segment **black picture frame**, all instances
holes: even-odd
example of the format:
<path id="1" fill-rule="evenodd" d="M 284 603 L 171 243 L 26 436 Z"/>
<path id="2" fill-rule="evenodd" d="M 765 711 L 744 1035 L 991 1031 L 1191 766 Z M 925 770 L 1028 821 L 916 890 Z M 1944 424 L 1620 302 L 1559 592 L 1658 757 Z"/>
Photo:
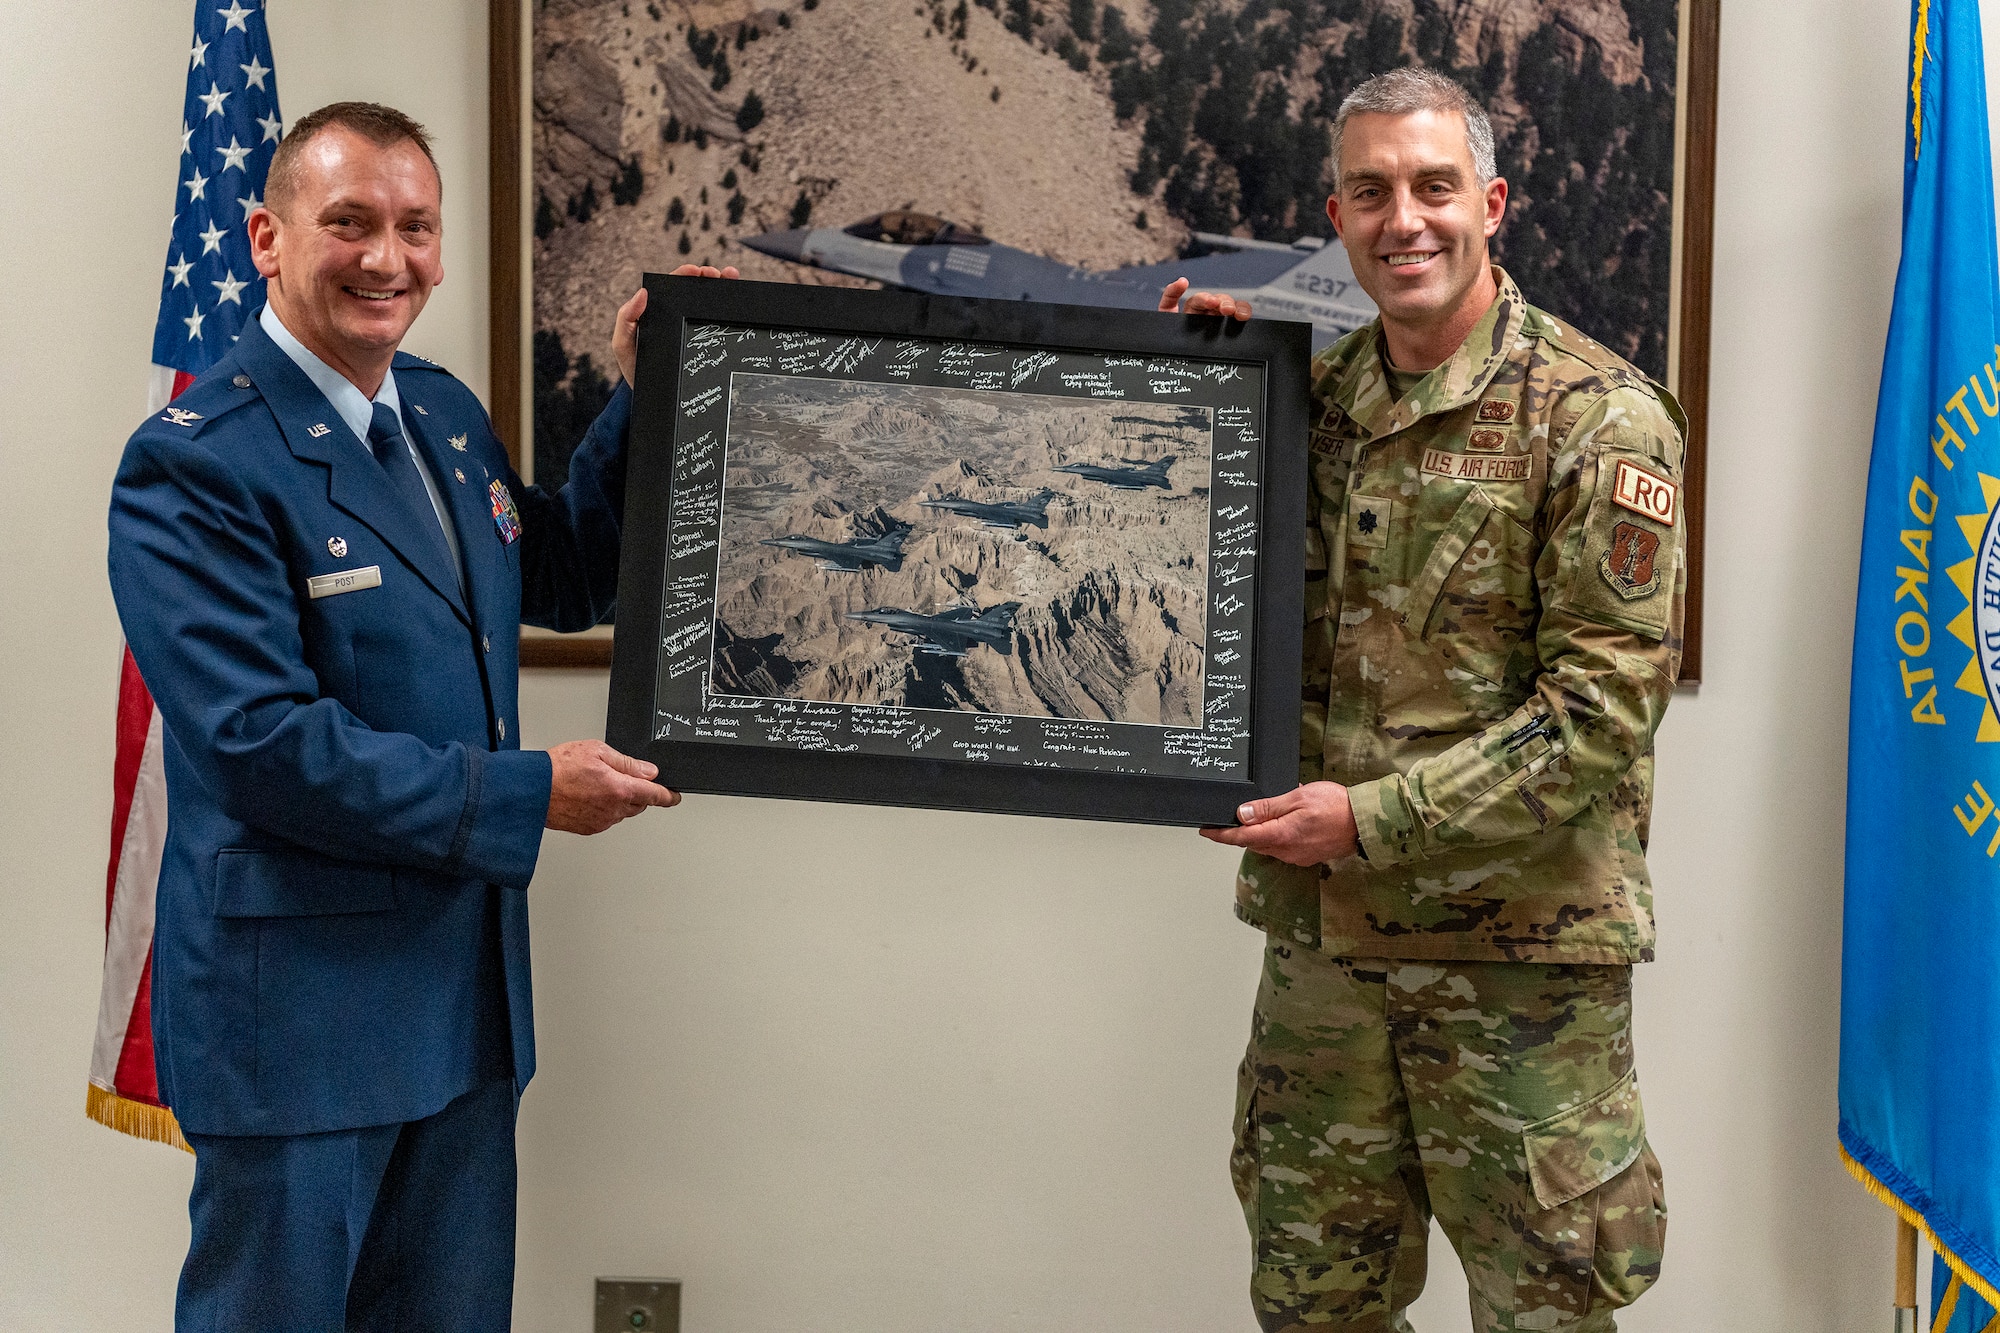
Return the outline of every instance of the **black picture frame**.
<path id="1" fill-rule="evenodd" d="M 1043 304 L 648 275 L 632 421 L 619 597 L 606 736 L 612 746 L 658 764 L 662 782 L 685 791 L 1005 812 L 1189 826 L 1232 824 L 1239 803 L 1289 791 L 1297 782 L 1310 329 L 1305 326 Z M 714 690 L 726 550 L 751 550 L 748 537 L 724 538 L 728 518 L 729 416 L 746 394 L 775 392 L 768 380 L 789 393 L 888 401 L 895 394 L 1009 394 L 1014 410 L 1060 397 L 1092 403 L 1079 419 L 1122 409 L 1209 423 L 1203 469 L 1202 503 L 1202 688 L 1189 714 L 1199 725 L 856 702 Z M 1042 389 L 956 381 L 957 348 L 1014 368 L 1117 366 L 1120 379 L 1056 373 Z M 883 351 L 858 366 L 767 371 L 770 350 L 847 340 Z M 1136 493 L 1126 477 L 1078 478 L 1062 496 L 1057 531 L 1083 532 L 1084 496 Z M 907 649 L 911 673 L 924 654 L 962 659 L 982 646 L 903 629 L 882 637 Z M 882 571 L 762 557 L 829 580 Z M 995 550 L 1032 559 L 1031 520 L 1007 534 L 1022 547 L 985 532 Z M 792 735 L 801 707 L 826 718 L 796 746 L 771 737 Z M 912 349 L 918 386 L 891 372 L 891 348 Z M 1015 757 L 978 752 L 995 728 L 1012 737 Z M 905 714 L 921 714 L 898 742 L 876 739 Z M 937 750 L 881 751 L 941 731 Z M 715 361 L 723 342 L 744 348 L 744 363 Z M 1064 743 L 1077 733 L 1110 739 L 1090 750 Z M 1004 528 L 1008 521 L 974 518 L 964 530 Z M 1180 367 L 1177 393 L 1166 390 L 1165 366 Z M 719 445 L 713 464 L 690 462 Z M 678 579 L 668 613 L 668 578 Z"/>

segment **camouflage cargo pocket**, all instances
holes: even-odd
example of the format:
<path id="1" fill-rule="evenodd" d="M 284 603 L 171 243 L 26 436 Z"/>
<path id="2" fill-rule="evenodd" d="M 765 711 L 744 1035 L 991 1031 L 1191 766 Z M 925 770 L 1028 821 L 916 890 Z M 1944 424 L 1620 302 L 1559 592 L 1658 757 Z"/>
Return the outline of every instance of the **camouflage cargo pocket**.
<path id="1" fill-rule="evenodd" d="M 1247 1054 L 1239 1065 L 1234 1119 L 1235 1133 L 1230 1156 L 1230 1167 L 1233 1186 L 1243 1210 L 1248 1228 L 1254 1238 L 1257 1233 L 1257 1197 L 1261 1154 L 1259 1153 L 1258 1130 L 1255 1119 L 1256 1083 L 1251 1060 Z"/>
<path id="2" fill-rule="evenodd" d="M 1441 655 L 1447 680 L 1460 701 L 1479 713 L 1508 713 L 1527 695 L 1528 683 L 1538 665 L 1531 636 L 1540 611 L 1534 571 L 1537 552 L 1533 533 L 1498 508 L 1482 490 L 1474 486 L 1463 496 L 1412 583 L 1405 610 L 1405 623 Z"/>
<path id="3" fill-rule="evenodd" d="M 1658 1278 L 1663 1251 L 1666 1211 L 1659 1164 L 1646 1143 L 1644 1117 L 1634 1073 L 1629 1073 L 1591 1101 L 1522 1129 L 1523 1146 L 1535 1202 L 1571 1228 L 1585 1217 L 1595 1226 L 1590 1248 L 1588 1310 L 1629 1305 Z"/>

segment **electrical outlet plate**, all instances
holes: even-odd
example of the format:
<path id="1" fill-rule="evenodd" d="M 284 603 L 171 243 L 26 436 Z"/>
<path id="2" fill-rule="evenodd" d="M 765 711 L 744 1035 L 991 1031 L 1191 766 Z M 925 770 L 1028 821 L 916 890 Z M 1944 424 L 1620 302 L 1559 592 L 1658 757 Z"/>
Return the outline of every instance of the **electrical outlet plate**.
<path id="1" fill-rule="evenodd" d="M 680 1322 L 680 1281 L 657 1278 L 597 1278 L 593 1333 L 678 1333 Z"/>

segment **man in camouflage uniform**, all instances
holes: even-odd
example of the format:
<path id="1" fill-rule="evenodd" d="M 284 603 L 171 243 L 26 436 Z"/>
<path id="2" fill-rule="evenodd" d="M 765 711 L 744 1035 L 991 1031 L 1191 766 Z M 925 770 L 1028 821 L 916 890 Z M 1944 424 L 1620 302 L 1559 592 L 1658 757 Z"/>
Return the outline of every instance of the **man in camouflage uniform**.
<path id="1" fill-rule="evenodd" d="M 1659 1168 L 1646 1139 L 1630 1041 L 1630 964 L 1652 958 L 1654 935 L 1645 853 L 1653 776 L 1652 742 L 1677 673 L 1683 604 L 1680 415 L 1670 397 L 1615 354 L 1528 303 L 1486 252 L 1506 210 L 1485 113 L 1452 81 L 1425 70 L 1401 70 L 1366 83 L 1344 103 L 1335 126 L 1336 191 L 1328 211 L 1381 318 L 1320 354 L 1313 369 L 1301 787 L 1241 810 L 1242 827 L 1207 834 L 1245 849 L 1237 912 L 1270 936 L 1248 1052 L 1241 1070 L 1233 1173 L 1255 1244 L 1254 1301 L 1262 1327 L 1400 1330 L 1424 1280 L 1429 1219 L 1435 1214 L 1466 1268 L 1475 1330 L 1601 1331 L 1658 1276 L 1666 1221 Z M 1247 317 L 1242 304 L 1202 293 L 1188 309 Z"/>

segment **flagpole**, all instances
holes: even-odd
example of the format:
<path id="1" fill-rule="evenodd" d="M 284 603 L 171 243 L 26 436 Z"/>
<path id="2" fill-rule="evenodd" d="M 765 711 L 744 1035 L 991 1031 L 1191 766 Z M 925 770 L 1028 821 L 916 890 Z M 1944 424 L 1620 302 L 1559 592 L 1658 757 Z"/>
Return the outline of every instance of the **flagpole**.
<path id="1" fill-rule="evenodd" d="M 1895 1333 L 1917 1333 L 1918 1326 L 1916 1293 L 1917 1285 L 1917 1230 L 1912 1224 L 1898 1217 L 1896 1224 L 1896 1260 Z"/>

